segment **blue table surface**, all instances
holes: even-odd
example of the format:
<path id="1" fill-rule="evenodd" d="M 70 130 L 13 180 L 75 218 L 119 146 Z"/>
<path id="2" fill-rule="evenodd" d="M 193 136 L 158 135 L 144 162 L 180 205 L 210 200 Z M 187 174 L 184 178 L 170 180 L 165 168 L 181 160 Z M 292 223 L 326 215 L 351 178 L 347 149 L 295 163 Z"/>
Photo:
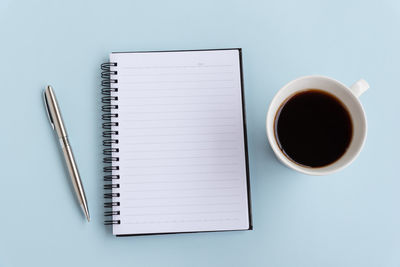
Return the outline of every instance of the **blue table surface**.
<path id="1" fill-rule="evenodd" d="M 2 56 L 0 67 L 1 86 L 0 177 L 0 266 L 290 266 L 400 266 L 400 184 L 399 165 L 400 137 L 399 108 L 400 92 L 398 81 L 400 74 L 400 1 L 319 1 L 315 0 L 245 1 L 175 1 L 76 1 L 31 1 L 1 0 L 0 5 L 0 45 Z M 254 231 L 148 236 L 117 238 L 103 224 L 102 142 L 100 88 L 100 64 L 106 60 L 110 51 L 121 51 L 243 47 L 243 52 Z M 265 116 L 270 101 L 279 88 L 297 76 L 319 74 L 333 77 L 349 85 L 360 78 L 366 79 L 372 87 L 361 98 L 368 117 L 368 137 L 363 151 L 353 164 L 337 174 L 321 177 L 305 176 L 280 165 L 266 141 Z M 41 91 L 49 82 L 56 90 L 89 201 L 92 223 L 86 223 L 73 194 L 60 151 L 49 125 L 43 105 Z"/>

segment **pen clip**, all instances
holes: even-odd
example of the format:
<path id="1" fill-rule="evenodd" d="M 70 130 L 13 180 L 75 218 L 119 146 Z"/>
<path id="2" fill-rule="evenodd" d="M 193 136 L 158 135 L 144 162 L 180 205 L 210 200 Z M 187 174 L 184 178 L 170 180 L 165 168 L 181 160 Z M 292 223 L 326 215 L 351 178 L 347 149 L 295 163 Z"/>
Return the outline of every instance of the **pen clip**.
<path id="1" fill-rule="evenodd" d="M 46 94 L 46 90 L 43 91 L 43 95 L 46 111 L 47 115 L 50 123 L 53 129 L 54 131 L 55 129 L 52 117 L 51 116 L 49 108 L 47 99 Z"/>

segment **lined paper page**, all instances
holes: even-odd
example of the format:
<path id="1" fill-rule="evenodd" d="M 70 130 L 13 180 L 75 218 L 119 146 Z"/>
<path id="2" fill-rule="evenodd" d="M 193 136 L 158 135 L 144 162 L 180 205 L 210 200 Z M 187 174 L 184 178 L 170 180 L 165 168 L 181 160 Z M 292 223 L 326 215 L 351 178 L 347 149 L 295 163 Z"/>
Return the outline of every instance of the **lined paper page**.
<path id="1" fill-rule="evenodd" d="M 117 62 L 118 66 L 112 69 L 119 73 L 111 78 L 118 79 L 118 119 L 118 142 L 119 153 L 113 155 L 119 157 L 119 171 L 113 172 L 120 175 L 119 188 L 112 192 L 121 194 L 118 200 L 121 204 L 113 210 L 120 210 L 120 214 L 112 219 L 121 221 L 121 225 L 114 225 L 113 232 L 118 235 L 131 234 L 205 231 L 249 229 L 245 144 L 244 138 L 239 50 L 213 50 L 208 51 L 155 52 L 145 53 L 115 53 L 110 55 L 110 62 Z"/>

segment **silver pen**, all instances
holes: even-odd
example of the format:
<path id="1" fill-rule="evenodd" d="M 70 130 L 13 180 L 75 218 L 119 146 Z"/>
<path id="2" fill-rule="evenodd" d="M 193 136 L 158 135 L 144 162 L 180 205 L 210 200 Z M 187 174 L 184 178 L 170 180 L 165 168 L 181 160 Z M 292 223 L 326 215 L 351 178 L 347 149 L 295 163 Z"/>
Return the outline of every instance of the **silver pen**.
<path id="1" fill-rule="evenodd" d="M 51 86 L 47 86 L 43 93 L 46 110 L 52 127 L 56 131 L 63 153 L 64 157 L 71 179 L 74 188 L 80 205 L 88 221 L 90 221 L 90 218 L 87 201 L 80 177 L 68 139 L 66 129 L 64 125 L 60 111 L 53 88 Z"/>

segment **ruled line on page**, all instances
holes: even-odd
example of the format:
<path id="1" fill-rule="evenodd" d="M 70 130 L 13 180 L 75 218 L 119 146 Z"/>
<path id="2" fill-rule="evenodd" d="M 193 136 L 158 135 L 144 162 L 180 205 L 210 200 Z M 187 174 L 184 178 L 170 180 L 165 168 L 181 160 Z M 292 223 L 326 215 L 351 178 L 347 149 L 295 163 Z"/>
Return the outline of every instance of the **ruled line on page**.
<path id="1" fill-rule="evenodd" d="M 214 90 L 212 91 L 225 89 L 232 89 L 236 87 L 234 86 L 206 86 L 204 85 L 200 87 L 196 87 L 184 85 L 185 86 L 180 85 L 180 86 L 175 85 L 171 86 L 172 85 L 168 85 L 164 87 L 156 86 L 158 87 L 150 87 L 146 86 L 140 87 L 134 86 L 136 87 L 129 87 L 130 90 L 135 91 L 140 91 L 144 90 L 149 91 L 168 91 L 182 90 L 186 92 L 198 91 L 209 90 Z"/>
<path id="2" fill-rule="evenodd" d="M 226 127 L 232 127 L 229 129 L 234 129 L 238 126 L 236 125 L 231 123 L 227 124 L 220 123 L 210 124 L 206 124 L 202 125 L 197 123 L 176 125 L 171 126 L 171 122 L 165 125 L 161 125 L 162 120 L 157 124 L 150 124 L 150 125 L 143 123 L 139 123 L 135 124 L 135 127 L 134 127 L 127 125 L 118 125 L 121 127 L 123 126 L 124 131 L 125 130 L 158 130 L 156 131 L 165 130 L 187 130 L 186 132 L 192 131 L 193 132 L 194 132 L 199 129 L 193 129 L 196 127 L 201 127 L 208 131 L 209 132 L 200 132 L 203 133 L 214 133 L 210 131 L 213 130 L 217 130 L 218 127 L 224 127 L 224 128 L 220 130 L 225 130 Z M 233 131 L 225 131 L 225 133 L 231 134 L 237 132 Z M 224 132 L 216 132 L 216 134 L 219 134 Z M 177 132 L 177 134 L 181 134 L 183 132 Z M 134 132 L 136 131 L 131 131 Z M 125 135 L 128 136 L 130 135 Z"/>
<path id="3" fill-rule="evenodd" d="M 135 84 L 153 84 L 172 83 L 193 83 L 197 84 L 198 83 L 217 82 L 230 82 L 234 80 L 232 79 L 213 79 L 215 80 L 210 79 L 207 79 L 203 80 L 174 80 L 168 81 L 170 80 L 158 81 L 147 81 L 129 82 L 119 82 L 118 85 Z"/>
<path id="4" fill-rule="evenodd" d="M 142 205 L 126 206 L 126 208 L 136 208 L 155 207 L 184 207 L 203 206 L 212 206 L 216 205 L 225 206 L 237 205 L 241 203 L 239 202 L 220 202 L 216 203 L 193 203 L 185 204 L 187 203 L 181 204 L 165 204 L 147 205 Z"/>
<path id="5" fill-rule="evenodd" d="M 208 109 L 206 110 L 188 110 L 170 111 L 134 111 L 135 115 L 137 113 L 144 113 L 148 114 L 153 113 L 157 114 L 174 113 L 174 114 L 178 113 L 197 113 L 201 112 L 206 113 L 211 111 L 212 112 L 216 111 L 221 112 L 232 112 L 235 110 L 229 109 Z"/>
<path id="6" fill-rule="evenodd" d="M 134 105 L 134 107 L 139 107 L 158 106 L 175 106 L 194 105 L 221 105 L 227 103 L 225 102 L 194 102 L 176 103 L 145 103 L 141 102 L 141 103 L 128 104 L 124 105 L 119 104 L 118 106 L 121 107 L 133 107 L 130 105 Z"/>
<path id="7" fill-rule="evenodd" d="M 215 151 L 215 148 L 187 148 L 171 149 L 167 148 L 165 149 L 158 148 L 154 149 L 130 149 L 128 150 L 124 149 L 124 151 L 129 152 L 171 152 L 173 151 L 178 152 L 185 151 L 189 152 L 198 151 Z M 228 151 L 237 150 L 240 148 L 232 147 L 220 147 L 219 146 L 218 151 Z"/>
<path id="8" fill-rule="evenodd" d="M 181 172 L 170 172 L 165 171 L 161 172 L 154 172 L 138 174 L 135 171 L 136 175 L 125 175 L 125 177 L 128 176 L 134 177 L 137 176 L 144 176 L 163 175 L 167 176 L 168 175 L 173 176 L 182 175 L 201 174 L 235 174 L 238 172 L 236 171 L 219 171 L 221 172 L 215 171 L 205 171 L 207 172 L 201 171 L 195 171 L 189 172 L 185 171 Z"/>
<path id="9" fill-rule="evenodd" d="M 160 142 L 142 142 L 144 141 L 137 142 L 133 142 L 129 141 L 125 143 L 127 145 L 132 144 L 130 145 L 145 144 L 182 144 L 187 144 L 189 143 L 194 144 L 198 143 L 196 144 L 202 143 L 200 144 L 215 143 L 231 143 L 237 141 L 237 140 L 232 139 L 228 140 L 224 139 L 219 139 L 221 140 L 200 141 L 196 140 L 186 141 L 178 141 Z"/>
<path id="10" fill-rule="evenodd" d="M 225 195 L 221 194 L 213 195 L 207 194 L 205 195 L 199 195 L 179 196 L 175 196 L 177 195 L 171 196 L 157 196 L 137 197 L 125 197 L 126 200 L 162 200 L 191 199 L 201 199 L 208 198 L 206 199 L 219 198 L 237 198 L 241 195 L 239 194 L 235 194 Z"/>
<path id="11" fill-rule="evenodd" d="M 187 179 L 181 180 L 159 180 L 161 179 L 156 180 L 136 181 L 124 182 L 124 184 L 144 184 L 163 183 L 183 183 L 202 182 L 228 182 L 237 181 L 240 179 L 236 178 L 227 178 L 225 179 Z"/>
<path id="12" fill-rule="evenodd" d="M 187 167 L 206 166 L 236 166 L 239 164 L 237 163 L 206 163 L 192 164 L 188 164 L 180 163 L 178 164 L 161 164 L 157 165 L 137 166 L 126 166 L 123 168 L 128 169 L 132 168 L 136 169 L 147 168 L 166 167 Z"/>
<path id="13" fill-rule="evenodd" d="M 167 126 L 144 126 L 136 127 L 128 126 L 123 128 L 126 129 L 160 129 L 158 128 L 164 129 L 175 128 L 173 129 L 180 128 L 185 128 L 183 129 L 189 128 L 192 126 L 190 125 L 169 125 Z M 216 127 L 232 127 L 236 126 L 235 124 L 231 123 L 227 124 L 206 125 L 193 125 L 193 126 L 205 128 Z M 232 133 L 234 132 L 230 132 L 228 133 Z"/>
<path id="14" fill-rule="evenodd" d="M 216 214 L 227 213 L 231 214 L 232 213 L 236 213 L 240 211 L 238 210 L 220 210 L 218 211 L 209 211 L 185 212 L 169 212 L 151 213 L 134 213 L 128 214 L 130 213 L 124 213 L 124 216 L 151 216 L 170 215 L 185 215 L 192 214 L 190 215 L 199 214 Z M 129 209 L 129 207 L 125 207 L 123 208 Z"/>
<path id="15" fill-rule="evenodd" d="M 217 219 L 185 219 L 165 220 L 156 220 L 136 221 L 132 221 L 124 222 L 124 224 L 131 224 L 135 225 L 146 224 L 171 224 L 169 223 L 177 224 L 181 223 L 181 224 L 185 223 L 206 222 L 217 222 L 236 221 L 240 219 L 238 218 L 221 218 Z"/>
<path id="16" fill-rule="evenodd" d="M 234 65 L 230 64 L 224 64 L 220 65 L 216 64 L 218 65 L 189 65 L 171 66 L 143 66 L 135 67 L 131 66 L 127 67 L 128 66 L 120 67 L 122 69 L 164 69 L 183 68 L 214 68 L 227 67 L 231 67 Z"/>
<path id="17" fill-rule="evenodd" d="M 215 96 L 221 97 L 225 97 L 234 96 L 231 94 L 223 94 L 217 95 L 213 94 L 191 95 L 190 96 L 182 94 L 180 95 L 176 94 L 178 95 L 173 95 L 159 96 L 161 95 L 153 96 L 146 96 L 138 95 L 129 97 L 125 97 L 125 99 L 132 99 L 130 98 L 137 99 L 145 99 L 147 98 L 152 99 L 163 98 L 161 99 L 170 98 L 179 98 L 181 97 L 186 99 L 191 98 L 208 97 L 208 98 L 212 96 L 213 97 L 217 97 Z"/>
<path id="18" fill-rule="evenodd" d="M 230 158 L 234 158 L 234 156 L 230 155 L 224 155 L 226 156 L 221 155 L 215 156 L 205 155 L 201 155 L 203 156 L 185 156 L 175 157 L 177 156 L 170 157 L 164 156 L 166 157 L 127 157 L 126 160 L 151 160 L 170 159 L 204 159 L 202 158 L 209 159 L 213 159 Z"/>
<path id="19" fill-rule="evenodd" d="M 216 187 L 212 186 L 208 187 L 199 187 L 195 186 L 197 187 L 185 188 L 179 188 L 180 190 L 185 191 L 200 191 L 204 190 L 205 191 L 209 190 L 213 191 L 218 190 L 233 190 L 239 188 L 239 186 L 233 186 L 227 187 L 229 186 L 221 187 Z M 174 191 L 178 191 L 175 189 L 168 188 L 165 188 L 161 189 L 150 189 L 144 190 L 146 189 L 130 190 L 121 190 L 121 192 L 157 192 Z"/>
<path id="20" fill-rule="evenodd" d="M 154 118 L 150 119 L 146 118 L 147 119 L 139 118 L 135 118 L 131 119 L 125 118 L 124 121 L 138 121 L 153 122 L 172 121 L 185 121 L 202 120 L 209 121 L 209 122 L 213 120 L 222 120 L 235 119 L 235 117 L 233 116 L 217 117 L 213 116 L 215 117 L 206 117 L 184 118 L 161 118 L 163 119 L 158 118 Z"/>
<path id="21" fill-rule="evenodd" d="M 163 137 L 171 137 L 169 136 L 176 137 L 182 137 L 189 136 L 193 137 L 198 136 L 217 135 L 226 135 L 230 133 L 228 132 L 222 132 L 220 133 L 191 133 L 173 134 L 149 134 L 137 134 L 125 135 L 125 137 L 137 137 L 135 138 L 148 137 L 154 136 Z M 166 142 L 168 142 L 167 140 Z"/>
<path id="22" fill-rule="evenodd" d="M 150 77 L 178 75 L 181 76 L 192 75 L 196 76 L 197 75 L 214 75 L 229 74 L 233 74 L 233 72 L 231 71 L 227 71 L 223 72 L 210 72 L 206 73 L 192 72 L 178 72 L 158 73 L 145 73 L 137 74 L 133 73 L 125 74 L 120 72 L 118 73 L 118 77 Z"/>

